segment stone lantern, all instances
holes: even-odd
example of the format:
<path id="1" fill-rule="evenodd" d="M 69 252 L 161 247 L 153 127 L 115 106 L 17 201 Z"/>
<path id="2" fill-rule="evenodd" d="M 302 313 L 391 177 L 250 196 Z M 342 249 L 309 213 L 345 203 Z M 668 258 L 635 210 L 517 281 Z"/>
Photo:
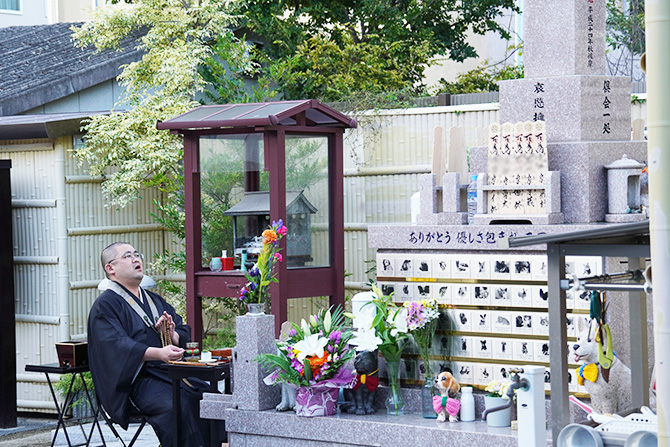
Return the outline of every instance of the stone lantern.
<path id="1" fill-rule="evenodd" d="M 644 220 L 646 217 L 641 208 L 640 193 L 640 178 L 644 165 L 632 159 L 630 159 L 624 154 L 622 158 L 606 166 L 608 187 L 608 213 L 605 217 L 605 221 L 615 223 L 635 222 Z"/>

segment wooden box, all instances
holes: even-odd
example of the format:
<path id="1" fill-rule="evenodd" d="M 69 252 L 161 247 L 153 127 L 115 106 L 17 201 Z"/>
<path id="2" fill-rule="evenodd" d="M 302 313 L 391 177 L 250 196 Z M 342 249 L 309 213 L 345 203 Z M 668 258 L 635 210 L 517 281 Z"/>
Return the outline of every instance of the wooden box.
<path id="1" fill-rule="evenodd" d="M 83 366 L 88 364 L 88 356 L 87 341 L 69 341 L 56 343 L 56 348 L 60 367 Z"/>

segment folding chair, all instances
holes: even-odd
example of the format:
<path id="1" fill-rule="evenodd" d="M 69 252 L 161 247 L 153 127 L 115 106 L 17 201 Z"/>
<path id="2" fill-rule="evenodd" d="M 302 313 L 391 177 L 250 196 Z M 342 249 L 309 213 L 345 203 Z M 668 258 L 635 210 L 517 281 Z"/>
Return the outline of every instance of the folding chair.
<path id="1" fill-rule="evenodd" d="M 126 444 L 115 427 L 115 423 L 111 419 L 104 408 L 99 404 L 99 411 L 118 442 L 120 442 L 123 447 L 132 447 L 147 423 L 146 418 L 136 411 L 135 407 L 131 403 L 130 423 L 138 423 L 140 424 L 133 436 L 130 442 Z M 103 436 L 103 445 L 106 446 L 106 444 Z"/>

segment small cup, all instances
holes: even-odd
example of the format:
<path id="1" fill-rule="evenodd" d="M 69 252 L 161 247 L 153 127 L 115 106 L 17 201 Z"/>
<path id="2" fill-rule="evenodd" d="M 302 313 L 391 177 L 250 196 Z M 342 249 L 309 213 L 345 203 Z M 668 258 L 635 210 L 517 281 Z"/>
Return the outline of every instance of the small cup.
<path id="1" fill-rule="evenodd" d="M 186 348 L 189 349 L 196 349 L 199 347 L 199 343 L 197 342 L 187 342 L 186 344 Z"/>
<path id="2" fill-rule="evenodd" d="M 200 360 L 204 362 L 211 362 L 212 360 L 212 356 L 211 352 L 207 351 L 203 351 L 201 354 L 201 356 Z"/>
<path id="3" fill-rule="evenodd" d="M 222 265 L 221 258 L 219 257 L 216 257 L 212 258 L 210 263 L 209 266 L 211 271 L 218 272 L 222 270 Z"/>

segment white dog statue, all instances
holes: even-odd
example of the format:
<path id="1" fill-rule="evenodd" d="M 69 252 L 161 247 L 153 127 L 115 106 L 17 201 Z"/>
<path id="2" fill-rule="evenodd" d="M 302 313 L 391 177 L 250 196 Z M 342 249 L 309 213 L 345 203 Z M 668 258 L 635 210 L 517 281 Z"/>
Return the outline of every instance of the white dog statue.
<path id="1" fill-rule="evenodd" d="M 579 318 L 577 328 L 579 336 L 577 341 L 573 346 L 574 360 L 584 365 L 577 369 L 578 382 L 584 385 L 591 398 L 591 403 L 594 411 L 603 414 L 612 414 L 629 409 L 632 405 L 631 386 L 631 374 L 630 369 L 614 355 L 609 374 L 609 382 L 605 381 L 602 375 L 602 368 L 598 361 L 598 347 L 595 339 L 598 325 L 594 319 L 590 323 L 583 318 Z"/>

